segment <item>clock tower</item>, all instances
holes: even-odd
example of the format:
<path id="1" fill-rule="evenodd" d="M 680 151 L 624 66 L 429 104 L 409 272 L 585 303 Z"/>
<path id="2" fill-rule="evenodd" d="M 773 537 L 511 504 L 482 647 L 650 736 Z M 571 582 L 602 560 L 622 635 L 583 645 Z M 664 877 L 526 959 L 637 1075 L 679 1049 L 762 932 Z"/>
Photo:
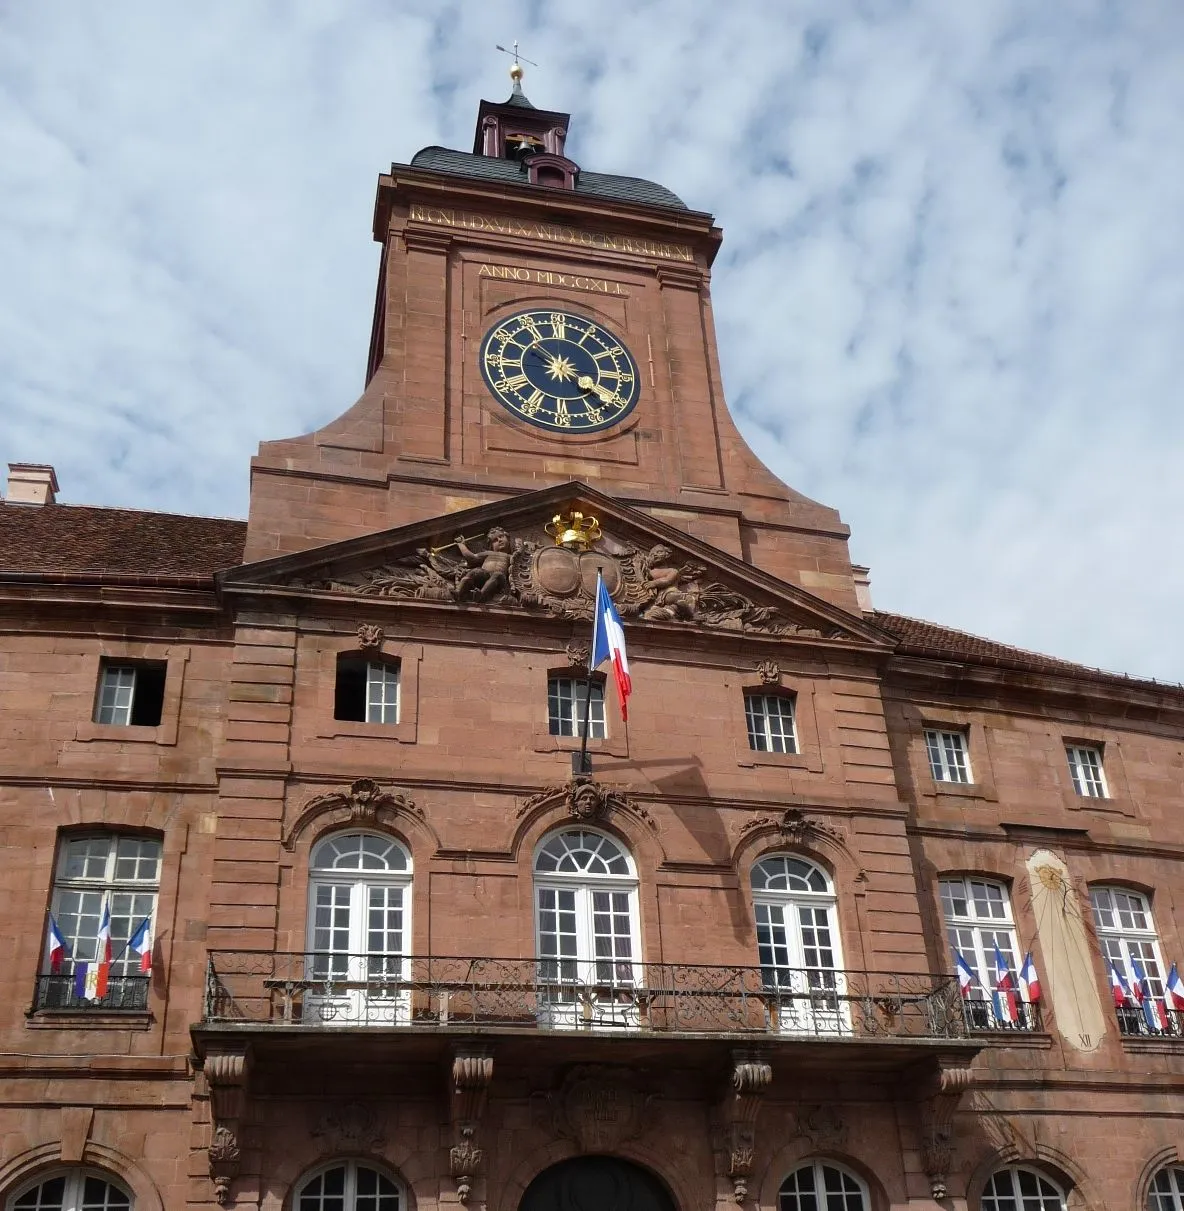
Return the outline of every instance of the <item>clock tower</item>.
<path id="1" fill-rule="evenodd" d="M 382 252 L 365 390 L 349 411 L 313 434 L 263 443 L 254 463 L 246 560 L 268 559 L 578 480 L 723 551 L 852 612 L 858 610 L 844 527 L 836 512 L 786 487 L 756 458 L 737 430 L 724 399 L 710 300 L 710 269 L 722 238 L 710 215 L 690 209 L 668 189 L 643 179 L 586 170 L 568 155 L 569 114 L 533 107 L 523 91 L 518 64 L 507 101 L 480 103 L 472 152 L 429 146 L 379 178 L 373 232 Z"/>

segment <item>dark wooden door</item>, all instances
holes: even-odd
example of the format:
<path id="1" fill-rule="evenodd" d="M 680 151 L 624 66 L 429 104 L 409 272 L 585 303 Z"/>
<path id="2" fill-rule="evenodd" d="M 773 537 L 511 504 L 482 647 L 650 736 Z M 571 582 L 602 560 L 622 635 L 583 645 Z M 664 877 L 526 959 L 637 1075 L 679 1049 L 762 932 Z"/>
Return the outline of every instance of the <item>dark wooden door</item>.
<path id="1" fill-rule="evenodd" d="M 672 1200 L 660 1182 L 648 1172 L 637 1165 L 613 1157 L 589 1156 L 562 1162 L 544 1171 L 534 1179 L 524 1194 L 518 1211 L 675 1211 Z"/>

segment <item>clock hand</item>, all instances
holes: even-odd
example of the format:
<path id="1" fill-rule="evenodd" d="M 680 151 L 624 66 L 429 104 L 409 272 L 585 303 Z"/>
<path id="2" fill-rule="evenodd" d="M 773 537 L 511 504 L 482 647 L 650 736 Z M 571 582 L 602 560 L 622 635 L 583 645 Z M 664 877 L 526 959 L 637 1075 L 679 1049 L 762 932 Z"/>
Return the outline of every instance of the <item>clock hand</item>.
<path id="1" fill-rule="evenodd" d="M 616 399 L 615 393 L 597 384 L 590 376 L 582 375 L 577 380 L 577 387 L 586 393 L 590 391 L 594 393 L 606 403 L 613 403 Z"/>

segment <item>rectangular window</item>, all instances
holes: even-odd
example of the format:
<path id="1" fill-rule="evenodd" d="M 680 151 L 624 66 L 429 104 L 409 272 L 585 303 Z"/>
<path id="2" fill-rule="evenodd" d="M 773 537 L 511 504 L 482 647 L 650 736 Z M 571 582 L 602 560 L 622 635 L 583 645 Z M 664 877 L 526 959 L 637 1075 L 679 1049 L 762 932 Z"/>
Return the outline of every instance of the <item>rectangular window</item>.
<path id="1" fill-rule="evenodd" d="M 60 847 L 51 901 L 51 911 L 65 946 L 58 973 L 52 972 L 48 944 L 35 999 L 35 1009 L 146 1009 L 149 977 L 141 971 L 141 954 L 128 946 L 129 940 L 146 920 L 153 937 L 162 845 L 157 839 L 123 835 L 106 834 L 65 840 Z M 88 997 L 82 966 L 95 967 L 101 958 L 99 937 L 105 912 L 109 914 L 111 959 L 106 994 L 100 998 Z"/>
<path id="2" fill-rule="evenodd" d="M 548 679 L 548 711 L 549 733 L 556 736 L 582 737 L 589 681 L 558 677 Z M 591 695 L 589 719 L 589 739 L 602 739 L 606 737 L 606 730 L 603 682 L 594 679 L 591 683 Z"/>
<path id="3" fill-rule="evenodd" d="M 374 661 L 349 652 L 337 658 L 334 719 L 356 722 L 394 724 L 399 722 L 399 700 L 400 670 L 397 662 Z"/>
<path id="4" fill-rule="evenodd" d="M 969 784 L 971 780 L 966 738 L 964 732 L 926 729 L 924 734 L 932 778 L 938 782 Z"/>
<path id="5" fill-rule="evenodd" d="M 124 726 L 159 726 L 161 719 L 167 666 L 165 662 L 149 661 L 126 661 L 114 662 L 102 661 L 93 719 L 94 723 Z"/>
<path id="6" fill-rule="evenodd" d="M 750 748 L 756 751 L 794 754 L 798 752 L 794 716 L 794 700 L 788 696 L 745 693 L 745 710 Z"/>
<path id="7" fill-rule="evenodd" d="M 1065 746 L 1070 771 L 1075 791 L 1079 796 L 1095 798 L 1108 798 L 1102 765 L 1102 753 L 1099 748 L 1091 746 Z"/>

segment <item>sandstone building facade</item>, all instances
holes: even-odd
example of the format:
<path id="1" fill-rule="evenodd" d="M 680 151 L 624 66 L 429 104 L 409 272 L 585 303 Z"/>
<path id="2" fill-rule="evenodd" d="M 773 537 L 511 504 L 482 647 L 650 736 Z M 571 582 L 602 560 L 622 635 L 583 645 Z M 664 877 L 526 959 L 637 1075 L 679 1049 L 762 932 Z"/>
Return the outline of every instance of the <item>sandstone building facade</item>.
<path id="1" fill-rule="evenodd" d="M 14 464 L 0 512 L 0 881 L 7 903 L 0 1023 L 0 1201 L 5 1209 L 248 1207 L 302 1211 L 426 1211 L 458 1203 L 485 1209 L 877 1211 L 939 1205 L 985 1211 L 1183 1211 L 1184 1035 L 1168 983 L 1184 920 L 1184 690 L 1097 672 L 873 609 L 838 514 L 781 484 L 748 450 L 726 411 L 712 326 L 708 274 L 721 237 L 711 220 L 654 183 L 585 171 L 566 155 L 568 116 L 530 106 L 518 84 L 505 104 L 481 103 L 472 153 L 430 147 L 380 177 L 373 233 L 382 250 L 367 386 L 357 404 L 316 434 L 264 443 L 253 463 L 247 523 L 58 504 L 52 468 Z M 623 722 L 612 675 L 587 672 L 592 593 L 599 572 L 624 619 L 634 690 Z"/>

